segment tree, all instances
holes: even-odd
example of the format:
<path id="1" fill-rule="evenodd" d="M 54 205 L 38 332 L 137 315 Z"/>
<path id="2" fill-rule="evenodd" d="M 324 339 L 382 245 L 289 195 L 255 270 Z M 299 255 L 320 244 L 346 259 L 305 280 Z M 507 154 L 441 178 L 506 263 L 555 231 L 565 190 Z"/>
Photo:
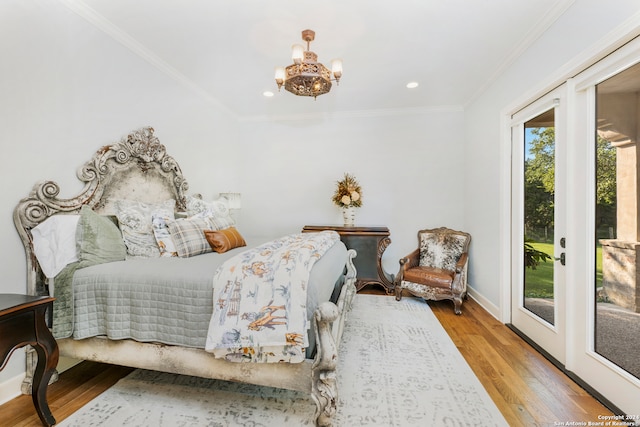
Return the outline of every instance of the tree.
<path id="1" fill-rule="evenodd" d="M 529 152 L 524 167 L 524 183 L 526 195 L 524 210 L 524 224 L 526 234 L 533 235 L 536 230 L 544 230 L 544 237 L 546 241 L 549 227 L 553 227 L 554 219 L 555 168 L 555 134 L 553 126 L 548 128 L 531 128 L 531 134 L 534 138 L 529 142 Z"/>
<path id="2" fill-rule="evenodd" d="M 526 196 L 524 203 L 524 219 L 525 233 L 531 235 L 535 233 L 535 230 L 546 229 L 553 225 L 554 205 L 553 193 L 547 191 L 541 179 L 530 176 L 529 172 L 531 168 L 528 160 L 525 164 L 525 177 L 524 188 Z"/>
<path id="3" fill-rule="evenodd" d="M 546 253 L 536 249 L 533 247 L 530 240 L 525 238 L 524 247 L 524 264 L 526 268 L 536 269 L 540 262 L 545 262 L 552 259 L 551 256 Z"/>
<path id="4" fill-rule="evenodd" d="M 535 128 L 531 129 L 531 133 L 534 137 L 530 143 L 530 153 L 529 165 L 530 169 L 525 179 L 533 181 L 539 181 L 542 185 L 545 191 L 552 195 L 554 194 L 555 186 L 555 127 L 548 127 L 546 128 Z"/>
<path id="5" fill-rule="evenodd" d="M 532 230 L 536 228 L 553 226 L 553 204 L 555 189 L 555 127 L 549 127 L 531 128 L 530 133 L 534 137 L 529 143 L 530 148 L 525 165 L 525 189 L 527 196 L 524 207 L 525 213 L 525 230 Z M 615 226 L 616 192 L 616 148 L 599 136 L 596 138 L 596 225 Z"/>
<path id="6" fill-rule="evenodd" d="M 616 223 L 617 178 L 616 159 L 616 148 L 608 141 L 598 136 L 596 143 L 596 227 L 615 227 Z"/>

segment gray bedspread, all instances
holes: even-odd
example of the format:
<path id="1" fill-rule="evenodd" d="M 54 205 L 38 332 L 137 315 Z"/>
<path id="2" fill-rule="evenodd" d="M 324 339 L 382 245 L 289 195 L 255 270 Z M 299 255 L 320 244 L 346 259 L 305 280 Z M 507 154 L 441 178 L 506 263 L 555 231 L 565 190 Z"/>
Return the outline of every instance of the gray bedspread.
<path id="1" fill-rule="evenodd" d="M 244 247 L 222 254 L 212 253 L 186 258 L 133 259 L 77 269 L 73 275 L 71 290 L 73 301 L 72 315 L 67 314 L 61 325 L 60 319 L 54 320 L 56 338 L 65 338 L 71 336 L 77 340 L 102 335 L 114 340 L 131 339 L 142 342 L 153 342 L 190 347 L 204 348 L 213 306 L 213 275 L 222 262 L 248 249 Z M 315 264 L 311 273 L 307 304 L 307 314 L 309 319 L 320 302 L 329 300 L 343 271 L 348 252 L 342 242 L 338 242 Z M 248 239 L 249 248 L 264 242 L 253 242 Z M 60 284 L 56 280 L 56 294 Z"/>

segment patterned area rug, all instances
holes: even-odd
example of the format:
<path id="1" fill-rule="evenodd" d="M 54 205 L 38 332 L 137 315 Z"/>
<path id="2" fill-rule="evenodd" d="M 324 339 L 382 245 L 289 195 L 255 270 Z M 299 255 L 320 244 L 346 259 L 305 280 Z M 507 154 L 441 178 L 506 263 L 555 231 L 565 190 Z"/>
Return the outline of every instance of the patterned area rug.
<path id="1" fill-rule="evenodd" d="M 506 422 L 425 301 L 404 297 L 399 303 L 392 297 L 358 294 L 355 298 L 353 309 L 348 318 L 341 345 L 338 372 L 339 400 L 335 426 L 507 426 Z M 314 405 L 309 396 L 298 392 L 142 370 L 136 370 L 58 425 L 65 427 L 108 426 L 290 426 L 314 425 Z"/>

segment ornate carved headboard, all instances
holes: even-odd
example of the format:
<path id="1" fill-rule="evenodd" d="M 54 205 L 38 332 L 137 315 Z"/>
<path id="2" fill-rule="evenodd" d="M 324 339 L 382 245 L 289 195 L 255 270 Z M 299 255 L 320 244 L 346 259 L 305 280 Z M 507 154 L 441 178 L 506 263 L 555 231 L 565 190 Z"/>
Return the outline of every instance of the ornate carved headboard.
<path id="1" fill-rule="evenodd" d="M 22 199 L 14 209 L 14 223 L 25 248 L 27 264 L 27 292 L 32 295 L 47 294 L 45 278 L 34 255 L 31 229 L 53 215 L 78 213 L 82 205 L 88 205 L 97 212 L 105 214 L 113 213 L 112 200 L 123 199 L 136 200 L 146 202 L 154 202 L 170 199 L 176 199 L 176 210 L 181 211 L 185 209 L 185 196 L 188 185 L 177 162 L 167 154 L 165 148 L 154 134 L 154 128 L 147 127 L 132 132 L 119 142 L 100 148 L 88 162 L 78 169 L 77 178 L 85 183 L 83 190 L 77 196 L 67 199 L 58 198 L 60 188 L 57 183 L 50 181 L 40 182 L 35 185 L 28 196 Z"/>

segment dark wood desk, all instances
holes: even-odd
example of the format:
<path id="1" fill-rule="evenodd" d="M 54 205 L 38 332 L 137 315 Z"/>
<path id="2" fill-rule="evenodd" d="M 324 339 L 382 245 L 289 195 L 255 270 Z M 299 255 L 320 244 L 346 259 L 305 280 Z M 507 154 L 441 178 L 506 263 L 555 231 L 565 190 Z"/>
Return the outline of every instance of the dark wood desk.
<path id="1" fill-rule="evenodd" d="M 57 424 L 49 408 L 46 397 L 48 383 L 57 366 L 59 355 L 57 343 L 47 326 L 45 320 L 45 313 L 48 308 L 52 308 L 54 298 L 48 297 L 39 297 L 15 294 L 0 294 L 0 358 L 2 362 L 0 370 L 4 368 L 10 356 L 14 350 L 28 345 L 32 346 L 39 357 L 33 379 L 32 398 L 35 407 L 40 419 L 44 425 L 49 426 Z"/>
<path id="2" fill-rule="evenodd" d="M 391 242 L 390 233 L 387 227 L 381 227 L 356 226 L 352 227 L 323 225 L 306 225 L 301 232 L 317 232 L 325 230 L 331 230 L 336 231 L 347 248 L 356 250 L 357 255 L 353 261 L 357 271 L 356 289 L 359 291 L 369 285 L 378 285 L 383 287 L 387 294 L 392 294 L 394 290 L 393 277 L 387 274 L 383 269 L 381 260 L 384 252 Z"/>

